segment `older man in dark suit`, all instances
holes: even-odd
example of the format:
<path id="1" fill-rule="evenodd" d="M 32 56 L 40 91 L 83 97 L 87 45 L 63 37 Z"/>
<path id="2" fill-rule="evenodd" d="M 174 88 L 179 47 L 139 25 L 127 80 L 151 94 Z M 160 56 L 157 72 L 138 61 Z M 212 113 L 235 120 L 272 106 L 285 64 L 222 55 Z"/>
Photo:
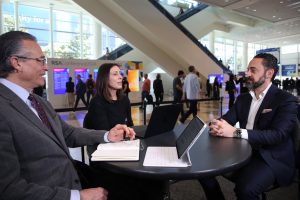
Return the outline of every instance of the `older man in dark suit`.
<path id="1" fill-rule="evenodd" d="M 271 54 L 262 53 L 255 56 L 251 61 L 248 66 L 246 74 L 247 80 L 247 86 L 251 92 L 240 95 L 231 109 L 219 120 L 214 119 L 211 123 L 210 128 L 210 133 L 215 136 L 222 137 L 232 137 L 248 140 L 253 149 L 253 154 L 248 164 L 239 170 L 234 172 L 232 178 L 236 184 L 235 191 L 238 199 L 259 199 L 259 195 L 274 183 L 276 183 L 281 186 L 289 184 L 293 179 L 295 171 L 295 157 L 291 131 L 295 125 L 297 118 L 297 99 L 292 95 L 275 87 L 272 82 L 277 72 L 277 59 Z M 212 197 L 221 191 L 208 186 L 208 181 L 200 180 L 206 191 L 207 196 Z M 233 127 L 238 121 L 240 125 L 240 128 Z"/>
<path id="2" fill-rule="evenodd" d="M 46 59 L 34 36 L 20 31 L 11 31 L 0 36 L 0 131 L 0 200 L 13 199 L 32 200 L 36 199 L 40 200 L 47 199 L 65 200 L 74 199 L 101 199 L 105 200 L 110 193 L 105 188 L 94 185 L 94 188 L 82 189 L 83 171 L 79 176 L 69 152 L 68 147 L 76 147 L 91 144 L 89 145 L 105 142 L 116 142 L 122 140 L 124 131 L 129 137 L 134 138 L 135 134 L 133 130 L 125 125 L 117 125 L 109 131 L 101 131 L 89 130 L 81 128 L 75 128 L 65 123 L 55 112 L 50 103 L 36 95 L 31 94 L 32 89 L 44 84 L 44 75 L 47 70 Z M 90 169 L 86 165 L 85 170 Z M 100 180 L 103 177 L 95 177 Z M 126 192 L 130 193 L 130 189 Z"/>

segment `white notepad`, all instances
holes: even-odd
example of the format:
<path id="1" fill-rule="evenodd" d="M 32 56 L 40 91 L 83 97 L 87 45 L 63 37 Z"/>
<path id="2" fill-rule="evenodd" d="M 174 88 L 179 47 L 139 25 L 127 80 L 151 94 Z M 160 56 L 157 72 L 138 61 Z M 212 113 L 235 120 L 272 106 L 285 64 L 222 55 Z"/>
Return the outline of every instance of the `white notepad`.
<path id="1" fill-rule="evenodd" d="M 148 147 L 146 153 L 144 161 L 143 166 L 165 167 L 187 167 L 189 166 L 188 163 L 178 158 L 176 147 L 158 147 L 150 146 L 152 147 Z"/>
<path id="2" fill-rule="evenodd" d="M 135 161 L 139 160 L 140 142 L 139 138 L 136 140 L 128 141 L 124 141 L 113 143 L 109 143 L 99 144 L 96 151 L 93 154 L 92 152 L 92 156 L 91 160 L 94 161 Z"/>

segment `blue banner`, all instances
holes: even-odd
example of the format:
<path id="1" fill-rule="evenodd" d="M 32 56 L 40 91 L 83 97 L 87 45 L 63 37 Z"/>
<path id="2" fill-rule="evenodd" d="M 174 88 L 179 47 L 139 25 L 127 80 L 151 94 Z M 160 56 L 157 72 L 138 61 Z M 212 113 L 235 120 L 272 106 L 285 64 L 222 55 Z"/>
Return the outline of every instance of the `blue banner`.
<path id="1" fill-rule="evenodd" d="M 296 64 L 291 64 L 289 65 L 282 65 L 282 76 L 291 76 L 295 75 L 296 71 Z"/>

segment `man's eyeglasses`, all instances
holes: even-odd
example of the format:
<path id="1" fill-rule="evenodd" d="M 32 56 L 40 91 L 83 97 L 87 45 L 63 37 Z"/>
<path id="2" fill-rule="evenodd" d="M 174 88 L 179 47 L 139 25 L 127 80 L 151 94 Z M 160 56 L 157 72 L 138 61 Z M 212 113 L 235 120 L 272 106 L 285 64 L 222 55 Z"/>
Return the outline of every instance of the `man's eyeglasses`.
<path id="1" fill-rule="evenodd" d="M 43 65 L 47 64 L 47 58 L 46 57 L 44 58 L 32 58 L 23 56 L 19 56 L 15 55 L 16 58 L 25 59 L 30 60 L 34 60 L 42 64 Z"/>

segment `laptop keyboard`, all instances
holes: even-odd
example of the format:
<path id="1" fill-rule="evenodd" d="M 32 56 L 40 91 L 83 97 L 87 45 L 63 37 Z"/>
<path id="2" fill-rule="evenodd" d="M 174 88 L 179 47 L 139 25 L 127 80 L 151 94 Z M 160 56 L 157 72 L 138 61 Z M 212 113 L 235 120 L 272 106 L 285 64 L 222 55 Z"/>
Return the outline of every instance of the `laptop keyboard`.
<path id="1" fill-rule="evenodd" d="M 180 159 L 178 159 L 176 147 L 148 147 L 147 150 L 144 161 L 143 165 L 146 166 L 151 166 L 170 167 L 185 167 L 188 165 Z"/>

